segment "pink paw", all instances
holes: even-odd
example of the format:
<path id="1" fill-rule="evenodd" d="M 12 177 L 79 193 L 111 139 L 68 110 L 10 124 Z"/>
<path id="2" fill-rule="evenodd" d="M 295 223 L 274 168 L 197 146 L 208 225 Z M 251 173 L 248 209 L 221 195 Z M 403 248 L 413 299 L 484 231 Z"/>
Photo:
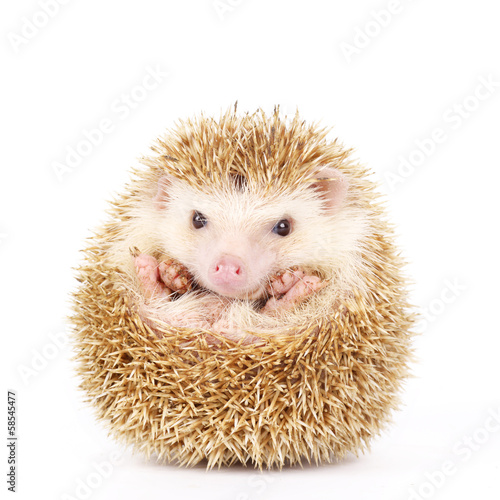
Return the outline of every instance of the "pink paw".
<path id="1" fill-rule="evenodd" d="M 262 313 L 272 315 L 280 311 L 287 311 L 292 309 L 311 295 L 325 287 L 328 283 L 317 276 L 311 275 L 306 275 L 305 272 L 297 268 L 291 269 L 278 273 L 270 279 L 270 283 L 268 287 L 268 291 L 272 296 L 266 303 L 261 310 Z"/>
<path id="2" fill-rule="evenodd" d="M 192 277 L 186 267 L 180 263 L 172 259 L 168 259 L 161 262 L 158 267 L 159 275 L 164 284 L 170 289 L 180 294 L 183 294 L 190 290 L 192 286 Z"/>
<path id="3" fill-rule="evenodd" d="M 157 261 L 154 257 L 146 254 L 139 254 L 134 257 L 134 263 L 137 275 L 142 289 L 146 298 L 149 299 L 163 297 L 167 297 L 172 293 L 170 289 L 166 287 L 164 283 L 161 281 Z"/>
<path id="4" fill-rule="evenodd" d="M 301 279 L 306 275 L 302 270 L 297 269 L 299 268 L 295 266 L 291 268 L 277 273 L 269 279 L 269 283 L 267 287 L 267 292 L 275 297 L 283 295 L 287 292 Z"/>

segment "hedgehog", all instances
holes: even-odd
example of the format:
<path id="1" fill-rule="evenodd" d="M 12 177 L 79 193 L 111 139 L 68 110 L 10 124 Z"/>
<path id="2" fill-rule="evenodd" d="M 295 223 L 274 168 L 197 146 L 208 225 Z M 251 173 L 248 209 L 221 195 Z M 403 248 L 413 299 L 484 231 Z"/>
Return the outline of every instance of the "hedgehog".
<path id="1" fill-rule="evenodd" d="M 109 221 L 94 234 L 86 250 L 73 303 L 74 343 L 82 389 L 115 438 L 160 461 L 191 465 L 206 461 L 208 468 L 239 463 L 270 468 L 304 462 L 328 462 L 367 450 L 373 437 L 380 433 L 399 404 L 399 392 L 409 372 L 414 315 L 408 302 L 404 263 L 394 244 L 394 235 L 367 169 L 351 159 L 353 152 L 329 137 L 330 129 L 303 121 L 297 112 L 293 118 L 282 117 L 278 108 L 268 116 L 263 110 L 239 115 L 235 106 L 216 118 L 202 116 L 180 121 L 153 145 L 153 155 L 143 158 L 124 194 L 113 201 Z"/>

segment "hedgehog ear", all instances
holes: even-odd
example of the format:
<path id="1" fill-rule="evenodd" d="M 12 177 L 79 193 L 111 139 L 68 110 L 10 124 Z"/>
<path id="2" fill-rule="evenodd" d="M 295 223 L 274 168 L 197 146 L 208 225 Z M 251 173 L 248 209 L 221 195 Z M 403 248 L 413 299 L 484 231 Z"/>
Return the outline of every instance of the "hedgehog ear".
<path id="1" fill-rule="evenodd" d="M 348 189 L 348 182 L 344 174 L 337 169 L 332 167 L 325 166 L 320 168 L 315 174 L 316 181 L 310 187 L 315 190 L 323 200 L 328 210 L 334 212 L 340 208 L 345 200 Z"/>
<path id="2" fill-rule="evenodd" d="M 162 175 L 158 181 L 156 194 L 153 199 L 153 202 L 156 208 L 159 210 L 166 208 L 169 197 L 169 191 L 173 180 L 172 176 L 168 175 Z"/>

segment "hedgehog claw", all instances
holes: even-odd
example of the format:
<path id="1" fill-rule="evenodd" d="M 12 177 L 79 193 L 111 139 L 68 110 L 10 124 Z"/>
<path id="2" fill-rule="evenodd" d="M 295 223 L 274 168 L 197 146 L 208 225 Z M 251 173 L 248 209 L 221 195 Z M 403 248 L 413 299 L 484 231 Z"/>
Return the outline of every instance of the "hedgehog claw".
<path id="1" fill-rule="evenodd" d="M 173 291 L 179 294 L 183 294 L 189 291 L 192 286 L 192 276 L 184 265 L 172 259 L 168 259 L 161 262 L 158 267 L 160 277 L 164 284 Z"/>
<path id="2" fill-rule="evenodd" d="M 271 296 L 264 306 L 261 310 L 262 313 L 272 315 L 280 311 L 286 311 L 290 310 L 313 294 L 325 287 L 328 283 L 328 280 L 323 280 L 317 276 L 313 275 L 308 275 L 296 266 L 288 270 L 282 271 L 271 277 L 267 290 Z"/>
<path id="3" fill-rule="evenodd" d="M 152 256 L 145 254 L 140 254 L 134 257 L 134 263 L 136 272 L 143 292 L 146 299 L 151 299 L 163 297 L 167 297 L 172 293 L 170 289 L 166 287 L 162 280 L 160 278 L 157 260 Z"/>

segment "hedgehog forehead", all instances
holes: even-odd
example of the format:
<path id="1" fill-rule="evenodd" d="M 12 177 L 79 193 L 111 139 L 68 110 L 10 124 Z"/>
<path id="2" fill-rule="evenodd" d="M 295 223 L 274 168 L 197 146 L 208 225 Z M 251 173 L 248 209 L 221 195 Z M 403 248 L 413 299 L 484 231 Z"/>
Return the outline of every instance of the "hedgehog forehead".
<path id="1" fill-rule="evenodd" d="M 210 185 L 202 185 L 197 188 L 186 184 L 180 187 L 176 197 L 181 206 L 183 211 L 191 213 L 195 211 L 202 213 L 220 228 L 230 230 L 241 230 L 250 231 L 254 228 L 257 230 L 267 224 L 273 224 L 284 217 L 290 216 L 297 205 L 304 197 L 302 192 L 290 189 L 286 192 L 280 191 L 274 191 L 248 186 L 242 189 L 234 184 L 226 184 L 222 186 Z"/>

